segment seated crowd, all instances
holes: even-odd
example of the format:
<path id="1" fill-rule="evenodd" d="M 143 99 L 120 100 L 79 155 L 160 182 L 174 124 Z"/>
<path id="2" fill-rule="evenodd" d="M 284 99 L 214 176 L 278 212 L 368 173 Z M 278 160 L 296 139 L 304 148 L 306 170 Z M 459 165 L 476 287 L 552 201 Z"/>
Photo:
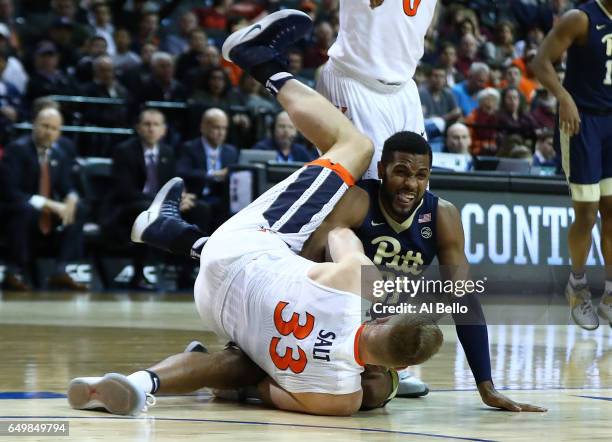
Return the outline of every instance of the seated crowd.
<path id="1" fill-rule="evenodd" d="M 57 269 L 47 282 L 51 287 L 84 289 L 65 273 L 65 262 L 84 258 L 83 224 L 93 221 L 99 225 L 105 238 L 127 245 L 132 218 L 145 207 L 165 180 L 177 174 L 185 179 L 188 190 L 180 207 L 187 219 L 198 224 L 208 234 L 228 217 L 226 196 L 228 167 L 239 162 L 240 152 L 246 149 L 274 150 L 278 162 L 308 162 L 317 156 L 316 147 L 306 144 L 285 112 L 259 84 L 220 56 L 220 47 L 228 33 L 283 6 L 301 9 L 312 16 L 316 24 L 309 40 L 288 52 L 288 70 L 307 85 L 314 86 L 318 69 L 324 62 L 338 30 L 338 0 L 213 0 L 193 2 L 90 0 L 0 1 L 0 208 L 5 215 L 0 222 L 0 248 L 6 269 L 3 287 L 26 290 L 30 285 L 23 275 L 29 271 L 37 244 L 52 243 Z M 522 158 L 539 167 L 558 167 L 552 140 L 556 108 L 556 99 L 539 85 L 528 65 L 555 18 L 574 5 L 569 0 L 541 1 L 535 9 L 531 1 L 438 0 L 439 8 L 428 35 L 425 54 L 415 79 L 419 87 L 428 138 L 435 152 Z M 77 173 L 78 158 L 105 157 L 112 160 L 110 185 L 99 208 L 83 197 Z M 141 270 L 149 252 L 144 246 L 132 248 L 135 269 L 132 286 L 144 288 L 148 285 Z"/>

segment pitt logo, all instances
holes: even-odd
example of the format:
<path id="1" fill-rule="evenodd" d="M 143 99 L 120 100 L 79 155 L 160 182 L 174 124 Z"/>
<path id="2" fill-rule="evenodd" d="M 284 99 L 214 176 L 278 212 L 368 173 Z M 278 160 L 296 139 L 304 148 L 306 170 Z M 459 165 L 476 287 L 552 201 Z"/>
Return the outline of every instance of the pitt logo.
<path id="1" fill-rule="evenodd" d="M 316 339 L 313 350 L 313 359 L 316 359 L 329 362 L 330 360 L 330 353 L 332 344 L 336 337 L 336 334 L 332 332 L 327 332 L 324 330 L 320 330 Z"/>
<path id="2" fill-rule="evenodd" d="M 606 54 L 608 57 L 612 57 L 612 34 L 607 34 L 602 38 L 601 42 L 605 45 L 606 45 Z"/>
<path id="3" fill-rule="evenodd" d="M 416 254 L 412 251 L 407 251 L 402 257 L 401 252 L 401 243 L 396 239 L 389 236 L 382 236 L 375 239 L 370 243 L 378 246 L 373 262 L 378 266 L 382 264 L 385 259 L 391 259 L 383 264 L 392 270 L 418 275 L 423 271 L 418 268 L 423 265 L 422 255 L 419 251 Z M 401 265 L 400 258 L 402 259 Z"/>

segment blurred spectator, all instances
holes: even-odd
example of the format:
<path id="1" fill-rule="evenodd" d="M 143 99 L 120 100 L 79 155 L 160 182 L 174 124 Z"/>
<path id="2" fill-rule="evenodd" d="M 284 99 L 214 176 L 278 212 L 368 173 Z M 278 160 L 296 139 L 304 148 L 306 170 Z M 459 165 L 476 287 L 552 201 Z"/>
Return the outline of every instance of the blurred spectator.
<path id="1" fill-rule="evenodd" d="M 268 131 L 269 123 L 272 119 L 272 116 L 278 114 L 279 107 L 262 85 L 249 75 L 244 73 L 241 78 L 235 101 L 236 104 L 245 108 L 251 122 L 250 129 L 240 141 L 240 146 L 252 146 L 256 141 L 265 137 Z"/>
<path id="2" fill-rule="evenodd" d="M 535 122 L 536 127 L 545 128 L 552 130 L 555 126 L 557 107 L 557 100 L 555 96 L 546 89 L 539 89 L 535 95 L 532 105 L 531 117 Z"/>
<path id="3" fill-rule="evenodd" d="M 94 30 L 94 34 L 103 37 L 107 44 L 107 51 L 109 55 L 114 56 L 116 53 L 116 45 L 113 37 L 115 30 L 112 21 L 112 14 L 109 5 L 104 1 L 94 1 L 91 6 L 91 11 L 93 16 L 92 25 Z"/>
<path id="4" fill-rule="evenodd" d="M 25 92 L 26 84 L 27 86 L 28 76 L 21 62 L 17 57 L 13 56 L 15 49 L 11 42 L 11 34 L 6 24 L 0 22 L 0 52 L 7 54 L 7 63 L 3 72 L 0 76 L 2 80 L 12 83 L 17 88 L 22 95 Z"/>
<path id="5" fill-rule="evenodd" d="M 139 18 L 138 27 L 138 31 L 136 36 L 133 40 L 131 49 L 135 52 L 140 52 L 143 46 L 148 43 L 154 44 L 157 48 L 159 45 L 159 38 L 158 34 L 159 26 L 159 15 L 155 12 L 146 12 Z M 131 24 L 132 28 L 133 24 Z"/>
<path id="6" fill-rule="evenodd" d="M 100 56 L 108 54 L 107 49 L 107 43 L 104 37 L 96 35 L 87 40 L 86 50 L 84 54 L 77 63 L 75 71 L 75 77 L 80 84 L 91 82 L 93 79 L 93 60 Z"/>
<path id="7" fill-rule="evenodd" d="M 247 108 L 248 111 L 253 114 L 277 112 L 278 106 L 271 98 L 263 86 L 252 77 L 245 72 L 241 78 L 238 97 L 239 103 Z"/>
<path id="8" fill-rule="evenodd" d="M 32 119 L 35 120 L 38 115 L 42 110 L 50 108 L 55 110 L 61 113 L 61 109 L 59 103 L 49 97 L 39 97 L 32 102 L 31 111 Z M 63 151 L 72 161 L 73 165 L 73 170 L 77 165 L 76 159 L 77 157 L 77 149 L 73 141 L 69 138 L 60 134 L 60 135 L 55 144 L 55 147 Z"/>
<path id="9" fill-rule="evenodd" d="M 85 290 L 86 287 L 73 281 L 65 271 L 66 262 L 82 258 L 82 230 L 85 213 L 72 178 L 72 161 L 55 145 L 61 133 L 62 117 L 56 109 L 48 108 L 42 110 L 34 120 L 32 134 L 23 136 L 7 146 L 2 160 L 6 175 L 6 187 L 0 189 L 8 206 L 8 210 L 4 214 L 7 220 L 8 269 L 2 287 L 13 290 L 29 290 L 29 287 L 20 276 L 31 260 L 31 246 L 40 242 L 44 237 L 56 240 L 57 260 L 54 274 L 49 279 L 49 285 L 54 288 L 78 290 Z M 63 229 L 56 229 L 61 225 Z"/>
<path id="10" fill-rule="evenodd" d="M 522 144 L 520 144 L 513 147 L 510 152 L 508 156 L 509 158 L 525 160 L 531 164 L 533 160 L 533 154 L 530 148 Z"/>
<path id="11" fill-rule="evenodd" d="M 498 115 L 498 111 L 500 99 L 500 94 L 495 88 L 487 88 L 480 91 L 477 96 L 478 106 L 463 122 L 470 127 L 471 131 L 472 145 L 472 155 L 497 155 Z"/>
<path id="12" fill-rule="evenodd" d="M 204 201 L 211 207 L 213 216 L 211 222 L 210 229 L 214 229 L 224 221 L 227 215 L 227 208 L 226 193 L 228 166 L 238 163 L 239 152 L 235 147 L 229 144 L 225 144 L 229 121 L 227 115 L 223 110 L 216 108 L 210 108 L 202 115 L 200 127 L 201 136 L 183 144 L 177 166 L 177 173 L 184 178 L 188 189 Z"/>
<path id="13" fill-rule="evenodd" d="M 203 53 L 199 54 L 198 60 L 199 65 L 188 72 L 185 79 L 185 84 L 189 91 L 192 92 L 196 89 L 205 90 L 205 80 L 204 80 L 211 68 L 220 66 L 220 54 L 218 48 L 212 45 L 208 45 Z"/>
<path id="14" fill-rule="evenodd" d="M 569 6 L 567 0 L 536 1 L 530 0 L 512 0 L 510 3 L 513 15 L 523 31 L 525 31 L 532 26 L 537 26 L 542 29 L 545 33 L 550 30 L 556 17 L 566 11 Z"/>
<path id="15" fill-rule="evenodd" d="M 501 96 L 501 104 L 498 118 L 498 122 L 500 135 L 514 134 L 518 134 L 525 139 L 532 139 L 534 134 L 535 126 L 535 122 L 526 111 L 526 104 L 518 89 L 514 87 L 503 89 Z"/>
<path id="16" fill-rule="evenodd" d="M 446 80 L 445 69 L 438 67 L 433 67 L 429 73 L 427 85 L 419 89 L 419 93 L 423 110 L 424 119 L 430 118 L 435 116 L 443 118 L 447 124 L 454 122 L 461 117 L 461 109 L 458 107 L 456 99 L 452 92 L 446 85 Z"/>
<path id="17" fill-rule="evenodd" d="M 93 81 L 84 85 L 82 93 L 86 96 L 105 98 L 114 98 L 128 100 L 129 96 L 128 91 L 116 80 L 111 56 L 104 55 L 95 59 L 93 63 Z M 83 124 L 104 127 L 125 127 L 129 122 L 129 108 L 125 105 L 101 104 L 84 108 L 83 115 Z M 89 136 L 83 135 L 81 154 L 89 156 L 108 156 L 113 143 L 113 136 L 105 134 L 90 134 Z"/>
<path id="18" fill-rule="evenodd" d="M 471 34 L 467 34 L 461 38 L 458 54 L 458 58 L 455 66 L 460 73 L 464 76 L 468 75 L 471 66 L 481 58 L 478 56 L 479 48 L 479 44 L 477 39 Z"/>
<path id="19" fill-rule="evenodd" d="M 231 103 L 233 98 L 231 93 L 232 87 L 227 74 L 221 67 L 213 67 L 204 73 L 201 84 L 195 86 L 190 98 L 196 101 L 200 102 L 208 107 L 216 107 L 228 109 Z"/>
<path id="20" fill-rule="evenodd" d="M 127 1 L 116 1 L 111 3 L 115 12 L 116 22 L 118 26 L 130 29 L 134 29 L 134 24 L 137 23 L 142 16 L 147 13 L 157 13 L 159 10 L 159 2 L 155 2 L 150 0 L 129 0 Z M 121 9 L 117 10 L 119 6 Z M 137 49 L 135 52 L 139 52 Z"/>
<path id="21" fill-rule="evenodd" d="M 182 83 L 174 78 L 175 67 L 173 58 L 168 53 L 157 51 L 151 57 L 151 77 L 145 81 L 140 92 L 140 97 L 139 102 L 143 103 L 147 101 L 184 101 L 187 97 L 186 91 Z"/>
<path id="22" fill-rule="evenodd" d="M 545 33 L 536 25 L 531 25 L 528 30 L 525 39 L 517 41 L 515 44 L 517 58 L 519 53 L 520 54 L 524 53 L 526 45 L 533 44 L 539 47 L 545 37 Z"/>
<path id="23" fill-rule="evenodd" d="M 524 52 L 522 56 L 513 60 L 512 64 L 518 67 L 521 71 L 523 79 L 529 81 L 532 85 L 532 89 L 536 89 L 539 87 L 539 83 L 537 80 L 530 67 L 531 62 L 535 56 L 537 52 L 538 48 L 537 44 L 533 43 L 529 43 L 525 48 Z"/>
<path id="24" fill-rule="evenodd" d="M 439 57 L 439 66 L 445 70 L 446 74 L 446 81 L 448 86 L 452 88 L 456 84 L 463 81 L 464 77 L 456 68 L 457 56 L 457 52 L 455 46 L 451 43 L 445 43 L 442 47 Z"/>
<path id="25" fill-rule="evenodd" d="M 153 55 L 157 50 L 157 47 L 152 44 L 148 43 L 142 46 L 140 56 L 140 64 L 134 68 L 123 72 L 120 76 L 120 80 L 132 94 L 137 95 L 143 84 L 147 82 L 151 78 L 152 72 L 151 60 Z"/>
<path id="26" fill-rule="evenodd" d="M 517 88 L 529 104 L 533 97 L 537 85 L 533 82 L 523 77 L 522 73 L 519 67 L 515 65 L 510 65 L 505 69 L 504 78 L 500 85 L 502 89 L 510 87 Z"/>
<path id="27" fill-rule="evenodd" d="M 13 0 L 0 0 L 0 22 L 6 25 L 10 28 L 14 24 L 15 20 L 14 15 L 15 11 L 14 10 Z"/>
<path id="28" fill-rule="evenodd" d="M 200 59 L 204 54 L 208 46 L 206 33 L 202 30 L 196 28 L 189 36 L 189 45 L 187 51 L 178 56 L 176 64 L 176 78 L 183 82 L 186 80 L 189 71 L 200 66 Z"/>
<path id="29" fill-rule="evenodd" d="M 140 65 L 141 61 L 140 57 L 134 52 L 130 50 L 131 44 L 131 34 L 125 29 L 117 29 L 114 34 L 114 41 L 116 49 L 116 52 L 113 56 L 113 63 L 118 72 L 124 72 L 136 68 Z"/>
<path id="30" fill-rule="evenodd" d="M 233 0 L 212 0 L 212 7 L 199 8 L 193 9 L 198 18 L 200 26 L 207 30 L 209 29 L 214 30 L 224 31 L 228 29 L 228 16 L 229 8 Z"/>
<path id="31" fill-rule="evenodd" d="M 481 33 L 479 24 L 478 17 L 475 12 L 466 8 L 462 13 L 462 17 L 458 24 L 457 24 L 459 40 L 460 42 L 467 35 L 472 35 L 476 39 L 478 47 L 487 41 L 487 37 Z"/>
<path id="32" fill-rule="evenodd" d="M 52 0 L 51 3 L 52 13 L 46 17 L 50 21 L 50 27 L 60 27 L 64 26 L 70 31 L 70 41 L 74 48 L 80 48 L 90 35 L 90 33 L 86 25 L 78 22 L 77 13 L 79 11 L 75 0 Z"/>
<path id="33" fill-rule="evenodd" d="M 304 54 L 303 67 L 315 69 L 325 63 L 328 59 L 328 50 L 334 42 L 335 38 L 334 32 L 329 22 L 323 21 L 316 25 L 314 32 L 314 44 L 307 49 Z"/>
<path id="34" fill-rule="evenodd" d="M 72 95 L 75 91 L 75 86 L 71 79 L 59 70 L 59 55 L 54 44 L 48 41 L 42 41 L 36 48 L 34 59 L 34 71 L 29 78 L 26 94 L 27 101 L 31 102 L 35 99 L 41 96 L 54 95 Z"/>
<path id="35" fill-rule="evenodd" d="M 297 130 L 286 111 L 282 111 L 275 118 L 273 129 L 273 136 L 265 139 L 255 144 L 252 148 L 262 150 L 276 150 L 277 154 L 277 161 L 282 162 L 308 162 L 313 160 L 317 157 L 311 153 L 305 146 L 296 142 Z"/>
<path id="36" fill-rule="evenodd" d="M 191 11 L 186 11 L 180 16 L 178 26 L 178 33 L 170 33 L 166 35 L 160 46 L 162 50 L 175 56 L 179 55 L 188 50 L 190 45 L 189 42 L 192 33 L 198 29 L 198 23 L 197 16 Z"/>
<path id="37" fill-rule="evenodd" d="M 287 52 L 288 68 L 288 72 L 294 75 L 297 80 L 309 86 L 310 87 L 314 88 L 315 84 L 314 80 L 310 74 L 308 79 L 306 76 L 307 74 L 304 69 L 303 62 L 304 57 L 302 52 L 298 49 L 293 49 Z"/>
<path id="38" fill-rule="evenodd" d="M 82 46 L 74 44 L 74 23 L 70 20 L 66 18 L 59 18 L 52 22 L 47 32 L 48 38 L 52 43 L 54 43 L 60 56 L 60 65 L 63 70 L 67 71 L 78 63 L 79 55 L 79 50 Z M 85 36 L 83 42 L 84 45 L 87 40 L 88 36 Z"/>
<path id="39" fill-rule="evenodd" d="M 519 54 L 516 50 L 514 44 L 514 33 L 512 23 L 506 20 L 498 22 L 495 29 L 495 38 L 494 42 L 486 42 L 484 48 L 484 57 L 487 63 L 490 64 L 494 63 L 503 66 L 509 65 Z"/>
<path id="40" fill-rule="evenodd" d="M 0 51 L 0 144 L 4 144 L 11 128 L 11 125 L 17 121 L 21 113 L 22 99 L 22 95 L 13 84 L 2 79 L 3 78 L 3 74 L 8 62 L 8 58 L 5 52 Z"/>
<path id="41" fill-rule="evenodd" d="M 101 55 L 94 60 L 92 64 L 93 74 L 93 80 L 84 87 L 84 95 L 94 97 L 117 98 L 126 98 L 128 95 L 128 91 L 116 80 L 113 62 L 112 58 L 108 55 Z"/>
<path id="42" fill-rule="evenodd" d="M 553 141 L 553 133 L 548 130 L 542 130 L 537 137 L 533 159 L 533 166 L 544 167 L 551 167 L 555 168 L 558 166 Z"/>
<path id="43" fill-rule="evenodd" d="M 445 151 L 449 153 L 460 154 L 467 154 L 471 153 L 472 143 L 470 132 L 467 126 L 462 123 L 454 123 L 447 129 L 446 136 Z"/>
<path id="44" fill-rule="evenodd" d="M 479 105 L 476 97 L 478 93 L 486 87 L 489 80 L 490 70 L 486 64 L 479 62 L 472 64 L 467 75 L 467 79 L 453 87 L 452 91 L 464 116 L 468 115 Z"/>

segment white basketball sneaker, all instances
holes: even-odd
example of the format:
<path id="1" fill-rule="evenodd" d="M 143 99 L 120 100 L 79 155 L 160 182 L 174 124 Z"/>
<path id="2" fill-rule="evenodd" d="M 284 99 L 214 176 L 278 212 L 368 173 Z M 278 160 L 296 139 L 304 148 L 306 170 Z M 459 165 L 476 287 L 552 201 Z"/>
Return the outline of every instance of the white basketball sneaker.
<path id="1" fill-rule="evenodd" d="M 592 303 L 591 297 L 591 293 L 587 285 L 579 285 L 575 287 L 569 282 L 567 283 L 565 295 L 570 304 L 570 308 L 571 316 L 574 322 L 585 330 L 594 330 L 598 328 L 599 324 L 599 320 Z"/>
<path id="2" fill-rule="evenodd" d="M 429 390 L 427 384 L 422 381 L 414 376 L 407 370 L 403 370 L 399 372 L 399 384 L 397 392 L 396 397 L 403 398 L 415 398 L 424 396 L 428 394 Z"/>
<path id="3" fill-rule="evenodd" d="M 103 408 L 110 413 L 118 415 L 130 415 L 135 416 L 147 410 L 149 406 L 155 405 L 155 396 L 147 394 L 127 377 L 117 373 L 109 373 L 102 377 L 87 377 L 75 378 L 70 382 L 67 395 L 70 406 L 74 409 L 82 410 Z"/>
<path id="4" fill-rule="evenodd" d="M 612 293 L 608 293 L 603 295 L 598 308 L 598 312 L 600 317 L 608 321 L 611 328 L 612 328 Z"/>

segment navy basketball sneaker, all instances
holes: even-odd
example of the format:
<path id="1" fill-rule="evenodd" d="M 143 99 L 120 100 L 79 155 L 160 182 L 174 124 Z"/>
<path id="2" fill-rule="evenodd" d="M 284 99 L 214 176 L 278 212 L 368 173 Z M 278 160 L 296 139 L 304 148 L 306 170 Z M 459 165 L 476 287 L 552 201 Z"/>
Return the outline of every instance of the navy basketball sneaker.
<path id="1" fill-rule="evenodd" d="M 149 208 L 138 215 L 132 227 L 131 234 L 131 241 L 138 243 L 144 243 L 172 253 L 189 256 L 192 245 L 198 240 L 202 239 L 203 235 L 196 226 L 188 223 L 181 218 L 180 205 L 185 184 L 181 178 L 175 177 L 168 181 L 158 192 Z"/>
<path id="2" fill-rule="evenodd" d="M 254 66 L 279 58 L 285 51 L 309 32 L 312 27 L 312 20 L 307 14 L 296 10 L 286 9 L 270 14 L 261 20 L 230 35 L 225 41 L 222 47 L 222 54 L 225 59 L 234 63 L 249 73 Z"/>

